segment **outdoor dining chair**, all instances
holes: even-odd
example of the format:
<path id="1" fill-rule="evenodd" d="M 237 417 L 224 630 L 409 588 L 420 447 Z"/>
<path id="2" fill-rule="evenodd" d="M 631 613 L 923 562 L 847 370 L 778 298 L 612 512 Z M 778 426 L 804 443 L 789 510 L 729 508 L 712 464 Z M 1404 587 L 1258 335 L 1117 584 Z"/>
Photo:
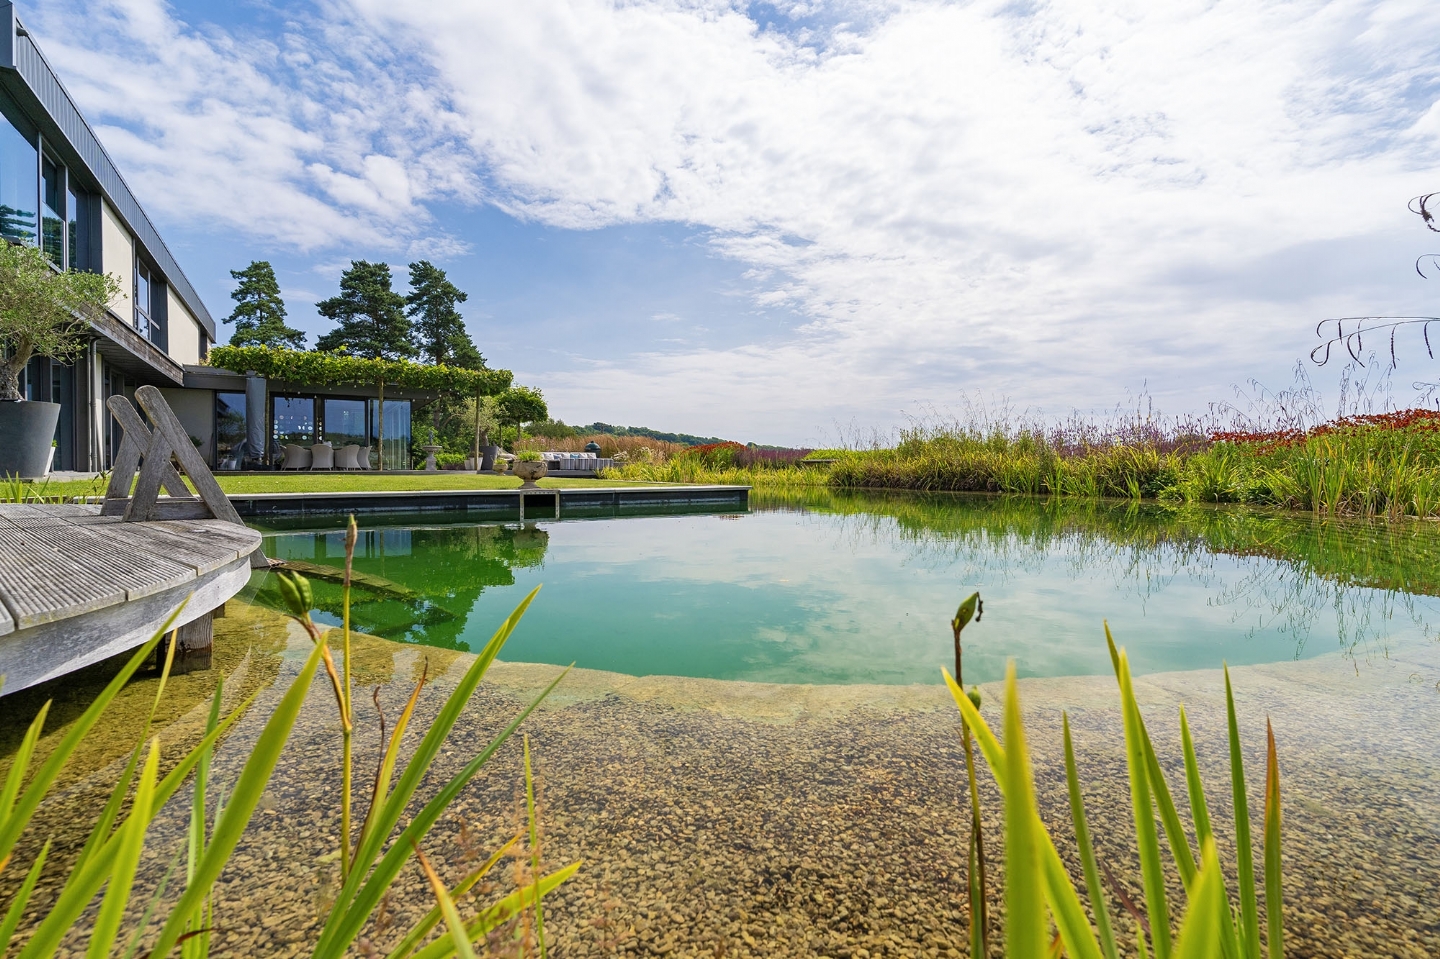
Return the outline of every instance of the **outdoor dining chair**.
<path id="1" fill-rule="evenodd" d="M 335 452 L 332 446 L 327 443 L 322 443 L 311 446 L 312 459 L 311 470 L 329 470 L 334 468 Z"/>
<path id="2" fill-rule="evenodd" d="M 309 468 L 312 460 L 312 453 L 310 449 L 294 444 L 286 444 L 284 448 L 285 455 L 281 470 L 296 470 Z"/>

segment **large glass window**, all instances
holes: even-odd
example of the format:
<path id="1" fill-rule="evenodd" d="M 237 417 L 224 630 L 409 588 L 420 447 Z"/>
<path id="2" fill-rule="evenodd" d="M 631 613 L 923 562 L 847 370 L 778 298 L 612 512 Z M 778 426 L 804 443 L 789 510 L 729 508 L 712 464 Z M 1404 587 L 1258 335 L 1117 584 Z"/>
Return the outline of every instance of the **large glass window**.
<path id="1" fill-rule="evenodd" d="M 152 340 L 151 303 L 152 276 L 148 268 L 137 259 L 135 273 L 134 298 L 134 327 L 144 336 Z"/>
<path id="2" fill-rule="evenodd" d="M 41 163 L 42 235 L 42 249 L 55 265 L 63 269 L 65 265 L 65 246 L 64 187 L 62 181 L 65 169 L 44 156 Z"/>
<path id="3" fill-rule="evenodd" d="M 24 240 L 36 245 L 39 241 L 37 207 L 38 193 L 38 152 L 35 143 L 24 136 L 7 120 L 0 116 L 0 235 L 9 240 Z"/>
<path id="4" fill-rule="evenodd" d="M 369 442 L 366 426 L 366 402 L 361 399 L 340 399 L 328 398 L 323 401 L 323 442 L 329 443 L 337 450 L 347 445 L 367 446 Z"/>
<path id="5" fill-rule="evenodd" d="M 79 195 L 72 183 L 67 190 L 67 201 L 65 211 L 67 222 L 67 257 L 66 266 L 70 269 L 81 269 L 85 267 L 79 248 L 79 220 L 81 207 Z"/>
<path id="6" fill-rule="evenodd" d="M 220 470 L 239 470 L 243 468 L 247 455 L 248 446 L 247 439 L 246 394 L 242 392 L 216 392 L 215 397 L 216 404 L 215 413 L 215 469 Z"/>
<path id="7" fill-rule="evenodd" d="M 273 400 L 271 456 L 277 464 L 283 457 L 285 444 L 292 444 L 308 447 L 315 443 L 315 401 L 313 397 L 297 397 L 275 396 Z"/>
<path id="8" fill-rule="evenodd" d="M 384 425 L 382 446 L 384 450 L 383 465 L 384 469 L 410 469 L 411 403 L 407 400 L 389 400 L 384 403 Z M 379 404 L 377 400 L 369 400 L 371 435 L 376 437 L 380 436 Z M 377 449 L 372 447 L 372 466 L 377 468 L 381 465 Z"/>

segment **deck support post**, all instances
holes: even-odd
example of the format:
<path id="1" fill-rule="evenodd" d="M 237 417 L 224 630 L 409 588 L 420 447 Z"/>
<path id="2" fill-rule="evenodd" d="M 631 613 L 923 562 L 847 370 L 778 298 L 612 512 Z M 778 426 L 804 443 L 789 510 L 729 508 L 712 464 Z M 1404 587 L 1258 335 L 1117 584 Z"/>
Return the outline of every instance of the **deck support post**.
<path id="1" fill-rule="evenodd" d="M 217 614 L 223 617 L 223 607 L 217 611 L 211 611 L 179 627 L 174 633 L 176 647 L 171 668 L 171 675 L 179 675 L 210 669 L 212 660 L 213 632 L 213 620 Z M 169 642 L 168 636 L 156 649 L 156 669 L 163 668 Z"/>

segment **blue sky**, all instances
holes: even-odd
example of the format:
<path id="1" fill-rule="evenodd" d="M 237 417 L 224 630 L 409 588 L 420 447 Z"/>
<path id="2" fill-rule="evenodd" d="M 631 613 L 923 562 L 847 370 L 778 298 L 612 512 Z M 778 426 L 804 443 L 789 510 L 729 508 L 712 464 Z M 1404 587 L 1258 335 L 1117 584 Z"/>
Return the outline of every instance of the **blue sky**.
<path id="1" fill-rule="evenodd" d="M 217 318 L 228 313 L 229 271 L 259 257 L 275 262 L 296 325 L 320 333 L 312 302 L 332 293 L 349 258 L 437 261 L 469 295 L 466 320 L 487 358 L 544 390 L 556 415 L 782 443 L 815 444 L 997 401 L 1044 417 L 1111 408 L 1145 390 L 1169 413 L 1200 412 L 1252 379 L 1284 386 L 1324 316 L 1432 312 L 1436 291 L 1412 271 L 1415 257 L 1438 248 L 1404 202 L 1439 185 L 1434 162 L 1440 131 L 1440 9 L 1417 0 L 1151 3 L 1086 0 L 730 3 L 723 0 L 482 0 L 163 3 L 158 0 L 29 0 L 20 11 Z M 1409 356 L 1398 380 L 1438 378 L 1428 362 Z"/>

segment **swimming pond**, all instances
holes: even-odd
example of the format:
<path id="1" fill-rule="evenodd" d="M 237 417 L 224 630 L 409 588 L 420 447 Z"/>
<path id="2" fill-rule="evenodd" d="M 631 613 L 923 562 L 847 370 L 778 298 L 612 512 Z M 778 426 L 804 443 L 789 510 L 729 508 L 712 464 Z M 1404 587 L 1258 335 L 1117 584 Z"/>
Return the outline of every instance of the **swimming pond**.
<path id="1" fill-rule="evenodd" d="M 1274 662 L 1339 651 L 1363 660 L 1428 637 L 1440 617 L 1433 571 L 1440 538 L 1433 524 L 1360 522 L 1273 512 L 1001 497 L 900 495 L 844 496 L 818 492 L 790 498 L 754 498 L 750 513 L 477 524 L 440 524 L 414 516 L 364 522 L 354 564 L 366 581 L 353 592 L 354 627 L 395 641 L 477 651 L 530 588 L 545 585 L 503 653 L 505 660 L 576 665 L 634 675 L 666 675 L 787 683 L 932 683 L 953 658 L 949 621 L 962 597 L 979 589 L 985 602 L 984 617 L 964 631 L 966 682 L 997 680 L 1012 657 L 1022 677 L 1106 674 L 1110 667 L 1102 626 L 1106 620 L 1139 673 Z M 308 565 L 322 575 L 344 565 L 341 529 L 267 530 L 267 554 Z M 320 620 L 339 623 L 340 586 L 312 576 Z M 249 595 L 274 605 L 274 586 L 258 573 Z"/>

